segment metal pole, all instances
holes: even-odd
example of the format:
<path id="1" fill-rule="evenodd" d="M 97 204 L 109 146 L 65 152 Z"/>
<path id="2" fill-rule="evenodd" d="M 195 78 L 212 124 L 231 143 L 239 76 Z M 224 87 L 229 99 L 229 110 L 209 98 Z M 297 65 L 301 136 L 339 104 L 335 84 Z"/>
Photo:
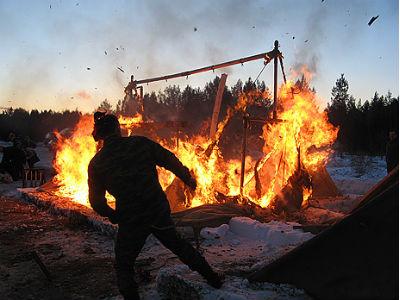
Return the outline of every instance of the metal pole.
<path id="1" fill-rule="evenodd" d="M 273 114 L 273 119 L 276 119 L 277 117 L 277 98 L 278 80 L 278 55 L 274 56 L 274 91 Z M 274 43 L 274 51 L 279 51 L 278 48 L 279 44 L 277 40 Z"/>
<path id="2" fill-rule="evenodd" d="M 244 174 L 245 176 L 245 165 L 247 142 L 247 132 L 249 120 L 249 115 L 246 113 L 243 117 L 243 128 L 242 147 L 241 165 L 240 178 L 240 195 L 243 196 Z"/>

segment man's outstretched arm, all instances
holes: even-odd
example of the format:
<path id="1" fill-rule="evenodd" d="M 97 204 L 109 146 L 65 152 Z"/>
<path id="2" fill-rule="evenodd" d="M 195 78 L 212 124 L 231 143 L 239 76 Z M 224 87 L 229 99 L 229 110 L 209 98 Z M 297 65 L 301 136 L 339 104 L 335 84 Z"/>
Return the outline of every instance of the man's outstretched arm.
<path id="1" fill-rule="evenodd" d="M 151 146 L 155 159 L 157 165 L 162 167 L 172 172 L 179 178 L 187 185 L 194 190 L 196 187 L 196 180 L 192 177 L 188 168 L 182 164 L 180 160 L 171 152 L 157 143 L 150 140 L 148 140 Z"/>
<path id="2" fill-rule="evenodd" d="M 105 196 L 106 190 L 102 182 L 98 177 L 94 169 L 92 164 L 89 164 L 88 171 L 88 177 L 89 197 L 89 201 L 91 206 L 95 212 L 101 216 L 106 217 L 113 223 L 117 223 L 117 218 L 115 210 L 110 207 L 107 203 Z"/>

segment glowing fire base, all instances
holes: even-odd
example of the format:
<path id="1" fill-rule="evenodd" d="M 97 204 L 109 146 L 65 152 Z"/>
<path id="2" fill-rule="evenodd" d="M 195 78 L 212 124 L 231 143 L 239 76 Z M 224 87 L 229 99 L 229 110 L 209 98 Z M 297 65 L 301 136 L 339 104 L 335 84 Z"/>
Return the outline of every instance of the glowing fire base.
<path id="1" fill-rule="evenodd" d="M 174 213 L 172 215 L 177 227 L 181 227 L 192 228 L 195 241 L 199 242 L 199 233 L 202 228 L 207 227 L 217 227 L 228 222 L 233 217 L 244 216 L 264 222 L 268 222 L 272 220 L 290 221 L 298 223 L 298 229 L 302 229 L 308 232 L 310 226 L 313 228 L 317 225 L 323 224 L 328 227 L 333 223 L 344 216 L 350 209 L 345 209 L 340 213 L 322 207 L 330 207 L 333 203 L 342 207 L 348 206 L 353 208 L 354 204 L 359 202 L 354 199 L 348 199 L 348 197 L 341 196 L 335 197 L 319 198 L 315 204 L 290 215 L 282 216 L 274 214 L 270 209 L 260 209 L 246 205 L 242 205 L 230 203 L 218 204 L 208 204 Z M 112 224 L 105 218 L 99 216 L 90 208 L 54 194 L 50 192 L 40 190 L 40 188 L 27 188 L 18 190 L 24 200 L 46 210 L 55 215 L 61 215 L 67 217 L 72 225 L 85 225 L 108 236 L 114 236 L 117 230 L 117 226 Z M 188 234 L 192 236 L 190 228 Z"/>
<path id="2" fill-rule="evenodd" d="M 61 197 L 50 192 L 44 191 L 40 188 L 31 188 L 19 189 L 23 199 L 28 202 L 47 210 L 52 214 L 66 216 L 72 224 L 80 224 L 87 225 L 97 231 L 109 236 L 114 236 L 117 230 L 117 226 L 109 222 L 107 218 L 100 217 L 90 208 L 84 205 L 74 202 L 67 198 Z M 184 210 L 180 212 L 174 213 L 172 215 L 177 227 L 191 227 L 197 243 L 200 230 L 205 227 L 216 227 L 228 222 L 233 217 L 243 216 L 254 217 L 254 212 L 250 207 L 236 204 L 210 204 Z"/>

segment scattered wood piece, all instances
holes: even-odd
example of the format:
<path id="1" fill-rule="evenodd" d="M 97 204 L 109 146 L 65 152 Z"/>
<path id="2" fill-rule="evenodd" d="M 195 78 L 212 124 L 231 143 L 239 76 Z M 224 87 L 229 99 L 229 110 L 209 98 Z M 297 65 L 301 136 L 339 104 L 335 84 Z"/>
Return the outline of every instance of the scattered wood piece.
<path id="1" fill-rule="evenodd" d="M 368 23 L 369 26 L 371 26 L 379 16 L 379 15 L 372 17 Z"/>
<path id="2" fill-rule="evenodd" d="M 33 251 L 30 253 L 34 261 L 37 263 L 41 270 L 49 281 L 51 282 L 52 280 L 50 272 L 48 270 L 38 255 L 36 251 Z"/>

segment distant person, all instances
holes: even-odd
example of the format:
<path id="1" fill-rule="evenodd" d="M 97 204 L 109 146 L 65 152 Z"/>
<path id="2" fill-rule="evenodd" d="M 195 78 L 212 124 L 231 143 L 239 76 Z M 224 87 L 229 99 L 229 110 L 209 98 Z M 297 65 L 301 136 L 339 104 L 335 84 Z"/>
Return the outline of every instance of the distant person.
<path id="1" fill-rule="evenodd" d="M 40 160 L 35 150 L 34 149 L 38 145 L 31 140 L 29 136 L 25 136 L 22 143 L 23 143 L 23 149 L 25 153 L 27 162 L 29 167 L 29 168 L 33 168 L 35 163 L 39 162 Z"/>
<path id="2" fill-rule="evenodd" d="M 0 183 L 12 183 L 13 181 L 13 180 L 10 174 L 9 174 L 5 171 L 0 168 Z"/>
<path id="3" fill-rule="evenodd" d="M 13 180 L 10 174 L 4 169 L 2 164 L 0 162 L 0 183 L 9 183 L 13 182 Z M 4 147 L 2 146 L 0 146 L 0 153 L 3 153 Z"/>
<path id="4" fill-rule="evenodd" d="M 398 165 L 399 161 L 399 142 L 397 134 L 395 131 L 390 131 L 389 134 L 389 140 L 386 146 L 386 154 L 387 172 L 390 173 L 390 171 L 394 169 Z"/>
<path id="5" fill-rule="evenodd" d="M 113 115 L 108 115 L 96 112 L 93 136 L 96 141 L 103 141 L 103 148 L 91 159 L 88 169 L 89 201 L 94 210 L 101 216 L 108 217 L 111 222 L 119 225 L 115 247 L 116 271 L 118 287 L 124 299 L 140 299 L 137 285 L 134 279 L 134 263 L 142 248 L 148 236 L 152 234 L 166 247 L 179 257 L 181 261 L 188 265 L 191 269 L 200 273 L 212 287 L 219 288 L 222 284 L 222 276 L 214 272 L 203 256 L 188 242 L 180 236 L 170 215 L 170 208 L 168 200 L 159 182 L 156 166 L 161 166 L 172 172 L 194 191 L 197 183 L 188 170 L 178 159 L 175 155 L 157 143 L 143 136 L 122 137 L 118 119 Z M 106 190 L 116 198 L 116 209 L 110 208 L 105 197 Z"/>
<path id="6" fill-rule="evenodd" d="M 3 156 L 2 160 L 0 164 L 0 168 L 9 173 L 14 181 L 20 179 L 22 176 L 23 172 L 26 162 L 26 155 L 23 149 L 22 142 L 19 138 L 15 137 L 13 139 L 13 146 L 7 147 L 2 147 Z"/>

